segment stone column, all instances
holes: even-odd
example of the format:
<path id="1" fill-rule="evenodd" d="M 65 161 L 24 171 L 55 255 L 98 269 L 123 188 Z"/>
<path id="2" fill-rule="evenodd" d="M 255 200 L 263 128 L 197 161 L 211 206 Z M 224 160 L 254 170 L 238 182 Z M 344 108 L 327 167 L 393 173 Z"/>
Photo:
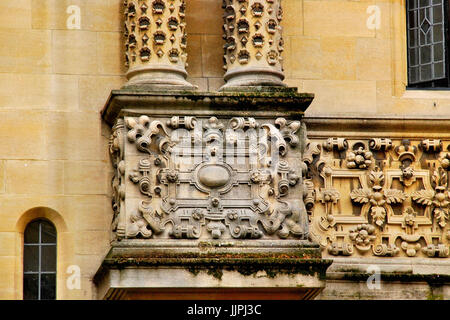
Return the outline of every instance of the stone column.
<path id="1" fill-rule="evenodd" d="M 286 86 L 281 82 L 284 78 L 282 70 L 282 61 L 281 54 L 283 50 L 283 42 L 280 23 L 282 18 L 281 0 L 223 0 L 224 15 L 223 36 L 225 40 L 224 67 L 226 71 L 224 78 L 226 83 L 220 90 L 229 90 L 237 87 L 250 86 Z"/>
<path id="2" fill-rule="evenodd" d="M 179 89 L 183 90 L 195 88 L 186 81 L 187 73 L 185 69 L 187 56 L 186 52 L 185 9 L 185 0 L 125 0 L 125 54 L 126 64 L 129 68 L 126 75 L 129 80 L 125 87 L 143 86 L 150 89 L 157 90 Z"/>

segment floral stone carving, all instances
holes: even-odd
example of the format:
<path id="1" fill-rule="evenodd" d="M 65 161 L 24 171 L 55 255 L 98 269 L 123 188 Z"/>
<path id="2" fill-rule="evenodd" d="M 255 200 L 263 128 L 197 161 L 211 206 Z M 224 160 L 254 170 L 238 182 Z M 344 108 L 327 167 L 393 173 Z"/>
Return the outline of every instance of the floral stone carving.
<path id="1" fill-rule="evenodd" d="M 307 198 L 311 238 L 320 244 L 325 254 L 349 256 L 392 256 L 438 258 L 446 258 L 449 254 L 449 229 L 450 201 L 448 169 L 450 141 L 435 139 L 395 139 L 387 137 L 361 139 L 341 137 L 331 137 L 322 139 L 311 139 L 307 140 L 303 158 L 308 167 L 306 180 L 311 184 Z"/>

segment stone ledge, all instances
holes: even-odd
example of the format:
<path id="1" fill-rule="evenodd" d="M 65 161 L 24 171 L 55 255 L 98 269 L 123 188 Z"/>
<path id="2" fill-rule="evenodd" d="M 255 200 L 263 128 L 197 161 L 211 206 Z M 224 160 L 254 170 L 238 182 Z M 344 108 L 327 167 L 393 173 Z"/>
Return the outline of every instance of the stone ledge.
<path id="1" fill-rule="evenodd" d="M 350 116 L 331 115 L 327 116 L 305 116 L 303 120 L 307 128 L 307 136 L 311 139 L 318 138 L 341 137 L 349 138 L 356 137 L 359 139 L 366 138 L 382 137 L 399 138 L 437 138 L 441 139 L 450 138 L 450 133 L 448 129 L 450 125 L 450 118 L 437 118 L 429 116 L 417 117 L 373 116 Z"/>
<path id="2" fill-rule="evenodd" d="M 327 280 L 338 280 L 361 281 L 365 281 L 373 274 L 368 272 L 368 268 L 372 266 L 378 267 L 381 277 L 381 281 L 402 282 L 424 282 L 438 284 L 450 283 L 450 261 L 447 259 L 442 260 L 434 259 L 431 261 L 425 259 L 403 258 L 391 259 L 393 258 L 383 259 L 369 258 L 363 259 L 359 258 L 335 258 L 332 265 L 327 271 Z"/>
<path id="3" fill-rule="evenodd" d="M 232 116 L 236 115 L 256 117 L 260 116 L 273 117 L 280 116 L 301 118 L 315 96 L 308 93 L 298 93 L 296 88 L 275 89 L 267 91 L 267 89 L 259 91 L 225 92 L 168 91 L 164 92 L 157 91 L 135 90 L 126 89 L 112 91 L 101 113 L 105 121 L 111 125 L 118 116 L 150 114 L 162 116 L 183 115 L 221 115 Z"/>
<path id="4" fill-rule="evenodd" d="M 236 245 L 231 245 L 225 241 L 146 241 L 133 240 L 114 243 L 94 278 L 94 283 L 98 286 L 101 298 L 108 296 L 116 289 L 123 290 L 165 288 L 171 287 L 176 288 L 240 288 L 302 288 L 302 292 L 317 295 L 325 286 L 325 273 L 332 260 L 322 260 L 318 246 L 304 241 L 286 241 L 286 246 L 281 245 L 283 241 L 249 241 L 250 247 L 244 247 L 245 241 L 236 241 Z M 260 242 L 258 247 L 254 242 Z"/>

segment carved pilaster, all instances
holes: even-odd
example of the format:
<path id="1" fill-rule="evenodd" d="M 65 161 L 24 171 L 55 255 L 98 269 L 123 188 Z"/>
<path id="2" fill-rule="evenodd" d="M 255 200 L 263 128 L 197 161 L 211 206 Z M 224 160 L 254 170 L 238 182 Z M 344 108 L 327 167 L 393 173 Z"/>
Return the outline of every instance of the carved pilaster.
<path id="1" fill-rule="evenodd" d="M 221 88 L 225 90 L 243 86 L 286 86 L 281 82 L 284 78 L 282 70 L 282 60 L 283 42 L 280 25 L 282 18 L 281 0 L 223 0 L 224 16 L 224 36 L 225 41 L 224 50 L 224 68 L 226 72 L 224 77 L 226 84 Z"/>
<path id="2" fill-rule="evenodd" d="M 185 69 L 187 56 L 186 51 L 187 38 L 185 28 L 185 0 L 124 0 L 125 26 L 125 62 L 129 69 L 126 75 L 129 80 L 125 87 L 138 85 L 147 87 L 155 90 L 160 89 L 190 89 L 194 87 L 186 81 L 187 73 Z"/>

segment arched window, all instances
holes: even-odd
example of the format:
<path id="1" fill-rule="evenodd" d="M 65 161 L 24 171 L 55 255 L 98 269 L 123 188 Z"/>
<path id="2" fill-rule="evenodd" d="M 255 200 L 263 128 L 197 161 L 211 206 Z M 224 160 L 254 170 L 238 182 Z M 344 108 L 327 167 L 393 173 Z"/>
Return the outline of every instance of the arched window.
<path id="1" fill-rule="evenodd" d="M 24 233 L 23 280 L 23 298 L 26 300 L 47 300 L 56 299 L 56 228 L 49 222 L 41 219 L 30 222 L 27 226 Z"/>

